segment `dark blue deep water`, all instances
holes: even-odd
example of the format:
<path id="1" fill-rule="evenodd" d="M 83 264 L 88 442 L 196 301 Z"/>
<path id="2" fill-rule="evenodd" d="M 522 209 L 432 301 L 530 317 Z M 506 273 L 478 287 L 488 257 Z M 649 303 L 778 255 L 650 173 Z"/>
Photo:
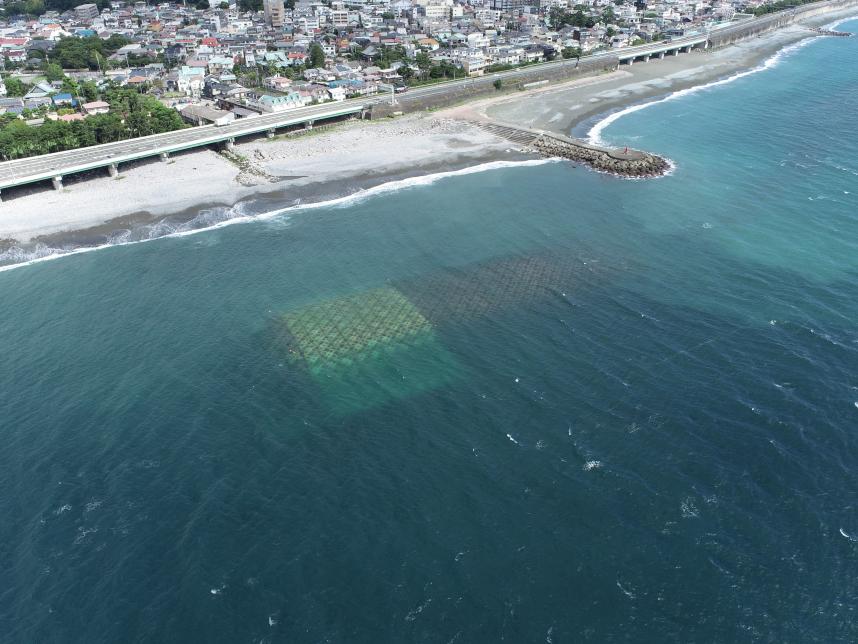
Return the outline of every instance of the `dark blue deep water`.
<path id="1" fill-rule="evenodd" d="M 560 163 L 506 168 L 442 179 L 344 205 L 303 210 L 192 235 L 91 252 L 3 272 L 0 282 L 0 642 L 334 642 L 850 642 L 858 640 L 858 70 L 858 39 L 818 39 L 764 72 L 626 115 L 604 130 L 603 138 L 667 154 L 678 166 L 673 176 L 648 182 L 623 181 Z"/>

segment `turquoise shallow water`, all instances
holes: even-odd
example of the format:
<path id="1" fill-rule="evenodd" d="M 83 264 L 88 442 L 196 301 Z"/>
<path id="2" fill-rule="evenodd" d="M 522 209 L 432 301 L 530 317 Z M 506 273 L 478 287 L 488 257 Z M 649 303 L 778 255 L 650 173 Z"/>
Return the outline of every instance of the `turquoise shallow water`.
<path id="1" fill-rule="evenodd" d="M 854 641 L 858 574 L 857 306 L 858 166 L 858 39 L 815 40 L 767 71 L 628 115 L 607 128 L 603 137 L 666 154 L 678 163 L 674 176 L 647 182 L 622 181 L 557 162 L 457 176 L 339 207 L 320 208 L 186 236 L 92 252 L 1 273 L 0 429 L 0 640 L 11 642 L 293 642 Z"/>

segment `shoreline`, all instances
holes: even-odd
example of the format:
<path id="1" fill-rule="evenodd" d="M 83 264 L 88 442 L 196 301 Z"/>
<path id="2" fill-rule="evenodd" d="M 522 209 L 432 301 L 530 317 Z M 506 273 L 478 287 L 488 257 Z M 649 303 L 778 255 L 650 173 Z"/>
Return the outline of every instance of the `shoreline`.
<path id="1" fill-rule="evenodd" d="M 371 194 L 384 185 L 407 185 L 412 180 L 495 164 L 528 162 L 542 157 L 478 128 L 468 121 L 489 119 L 585 138 L 599 121 L 665 100 L 679 92 L 726 80 L 740 73 L 750 73 L 791 45 L 818 37 L 809 27 L 842 22 L 858 13 L 855 8 L 822 15 L 724 48 L 678 56 L 522 92 L 502 94 L 429 113 L 416 113 L 389 120 L 351 121 L 303 135 L 251 140 L 235 145 L 249 171 L 210 149 L 176 156 L 167 164 L 157 161 L 136 163 L 116 179 L 102 176 L 71 181 L 62 193 L 43 189 L 23 190 L 0 207 L 0 270 L 84 250 L 191 233 L 314 204 L 325 204 Z"/>
<path id="2" fill-rule="evenodd" d="M 540 96 L 541 101 L 524 104 L 523 97 L 512 95 L 479 100 L 441 112 L 451 117 L 473 120 L 487 120 L 555 132 L 599 144 L 588 136 L 593 126 L 614 114 L 625 111 L 630 108 L 647 106 L 683 92 L 727 80 L 740 73 L 750 73 L 763 66 L 767 60 L 799 43 L 825 37 L 813 31 L 814 27 L 839 23 L 858 15 L 857 7 L 820 15 L 756 37 L 721 48 L 703 51 L 697 50 L 679 57 L 667 57 L 661 60 L 621 67 L 616 71 L 557 84 L 534 90 L 528 96 Z"/>

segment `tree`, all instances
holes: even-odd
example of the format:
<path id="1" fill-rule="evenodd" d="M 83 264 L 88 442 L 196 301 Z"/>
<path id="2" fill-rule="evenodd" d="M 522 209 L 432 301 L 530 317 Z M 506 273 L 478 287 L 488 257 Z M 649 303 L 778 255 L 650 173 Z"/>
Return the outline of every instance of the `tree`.
<path id="1" fill-rule="evenodd" d="M 27 86 L 19 79 L 15 78 L 6 78 L 5 83 L 8 97 L 17 97 L 24 96 L 28 90 Z"/>
<path id="2" fill-rule="evenodd" d="M 62 82 L 61 91 L 76 96 L 80 94 L 80 89 L 77 82 L 73 79 L 69 77 L 63 77 Z"/>
<path id="3" fill-rule="evenodd" d="M 309 55 L 310 67 L 317 68 L 323 68 L 325 64 L 325 52 L 319 44 L 315 42 L 311 44 L 309 51 Z"/>
<path id="4" fill-rule="evenodd" d="M 582 53 L 580 47 L 565 47 L 561 53 L 563 58 L 566 59 L 576 58 L 580 59 Z"/>
<path id="5" fill-rule="evenodd" d="M 422 50 L 417 52 L 415 57 L 415 61 L 418 67 L 422 70 L 427 70 L 432 66 L 431 60 L 428 54 Z"/>
<path id="6" fill-rule="evenodd" d="M 46 79 L 50 82 L 59 81 L 63 79 L 65 75 L 61 66 L 55 63 L 48 63 L 45 67 L 44 71 Z"/>
<path id="7" fill-rule="evenodd" d="M 87 102 L 96 101 L 99 97 L 99 92 L 96 84 L 92 81 L 82 81 L 79 85 L 79 95 L 83 97 Z"/>
<path id="8" fill-rule="evenodd" d="M 99 68 L 99 55 L 102 61 L 129 42 L 125 37 L 114 33 L 107 39 L 103 41 L 97 36 L 84 38 L 70 37 L 60 39 L 53 51 L 52 57 L 63 69 L 90 69 L 95 70 Z"/>
<path id="9" fill-rule="evenodd" d="M 414 73 L 410 66 L 404 64 L 398 68 L 397 73 L 407 82 L 413 77 Z"/>
<path id="10" fill-rule="evenodd" d="M 219 6 L 218 4 L 219 9 L 224 10 L 228 10 L 229 8 L 229 3 L 227 2 L 220 2 Z"/>

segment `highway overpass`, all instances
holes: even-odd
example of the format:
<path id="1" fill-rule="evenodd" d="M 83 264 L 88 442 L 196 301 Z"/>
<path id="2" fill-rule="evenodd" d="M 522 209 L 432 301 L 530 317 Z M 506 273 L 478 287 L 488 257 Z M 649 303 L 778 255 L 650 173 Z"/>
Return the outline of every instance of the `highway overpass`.
<path id="1" fill-rule="evenodd" d="M 380 114 L 401 110 L 421 109 L 468 98 L 475 93 L 492 89 L 492 84 L 497 80 L 518 82 L 539 80 L 534 76 L 556 79 L 566 76 L 565 68 L 575 68 L 579 73 L 614 68 L 622 62 L 630 64 L 637 60 L 648 60 L 728 42 L 789 22 L 802 14 L 854 3 L 849 0 L 827 0 L 741 22 L 707 32 L 637 46 L 614 49 L 587 56 L 581 59 L 562 59 L 486 75 L 481 77 L 457 79 L 411 89 L 400 96 L 380 95 L 244 118 L 225 126 L 199 126 L 172 132 L 4 162 L 0 162 L 0 190 L 51 179 L 56 189 L 62 188 L 62 176 L 106 167 L 111 175 L 116 175 L 120 163 L 156 156 L 166 159 L 170 153 L 216 144 L 232 145 L 236 138 L 263 132 L 273 135 L 277 128 L 298 125 L 310 127 L 317 121 L 348 116 L 365 116 L 371 109 L 396 100 L 400 104 L 379 110 Z"/>
<path id="2" fill-rule="evenodd" d="M 29 183 L 52 179 L 56 188 L 61 188 L 64 175 L 106 167 L 113 176 L 118 172 L 118 164 L 148 157 L 159 156 L 165 161 L 171 153 L 224 142 L 230 148 L 235 138 L 265 132 L 272 135 L 277 128 L 302 124 L 310 128 L 317 121 L 347 116 L 362 115 L 367 106 L 362 101 L 348 101 L 339 103 L 331 103 L 241 119 L 225 126 L 210 125 L 195 127 L 159 134 L 15 160 L 0 163 L 0 190 Z"/>

